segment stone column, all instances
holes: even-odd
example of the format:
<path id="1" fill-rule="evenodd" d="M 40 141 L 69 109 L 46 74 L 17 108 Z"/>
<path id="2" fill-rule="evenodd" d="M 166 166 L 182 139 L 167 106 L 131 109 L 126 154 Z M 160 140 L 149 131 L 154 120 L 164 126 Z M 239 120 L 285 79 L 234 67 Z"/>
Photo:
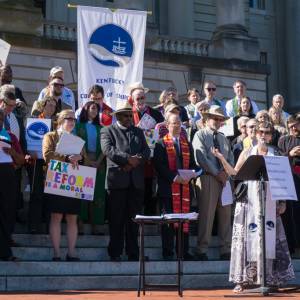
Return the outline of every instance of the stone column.
<path id="1" fill-rule="evenodd" d="M 168 0 L 168 34 L 171 36 L 183 37 L 187 37 L 191 38 L 194 37 L 194 20 L 193 16 L 194 12 L 194 0 Z"/>
<path id="2" fill-rule="evenodd" d="M 216 13 L 217 21 L 216 23 L 217 27 L 213 34 L 211 44 L 209 51 L 210 55 L 220 58 L 232 58 L 257 61 L 259 60 L 259 45 L 256 38 L 249 36 L 248 31 L 245 25 L 245 0 L 216 0 Z"/>

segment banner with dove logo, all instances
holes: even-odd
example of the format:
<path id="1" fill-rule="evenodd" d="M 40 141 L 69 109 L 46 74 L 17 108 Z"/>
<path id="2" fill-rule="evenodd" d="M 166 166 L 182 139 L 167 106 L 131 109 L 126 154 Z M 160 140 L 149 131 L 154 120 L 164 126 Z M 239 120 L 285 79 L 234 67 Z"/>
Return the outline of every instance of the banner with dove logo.
<path id="1" fill-rule="evenodd" d="M 126 87 L 133 82 L 142 82 L 143 72 L 144 50 L 147 12 L 143 11 L 126 10 L 120 9 L 113 13 L 109 8 L 105 8 L 82 6 L 77 6 L 77 13 L 78 51 L 78 96 L 79 106 L 82 106 L 88 99 L 88 91 L 91 86 L 95 84 L 103 86 L 105 93 L 104 98 L 106 103 L 114 109 L 118 101 L 127 99 L 127 94 Z"/>

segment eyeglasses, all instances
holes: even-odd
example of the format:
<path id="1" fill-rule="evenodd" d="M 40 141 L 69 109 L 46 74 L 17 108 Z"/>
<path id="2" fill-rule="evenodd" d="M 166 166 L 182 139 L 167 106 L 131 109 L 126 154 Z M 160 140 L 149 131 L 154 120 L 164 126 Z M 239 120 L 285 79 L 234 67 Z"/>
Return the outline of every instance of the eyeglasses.
<path id="1" fill-rule="evenodd" d="M 76 119 L 71 117 L 67 117 L 63 119 L 65 120 L 75 122 L 76 120 Z"/>
<path id="2" fill-rule="evenodd" d="M 9 103 L 5 100 L 2 101 L 4 102 L 6 106 L 14 108 L 15 106 L 16 108 L 16 103 L 12 104 Z"/>
<path id="3" fill-rule="evenodd" d="M 216 88 L 206 88 L 207 91 L 216 91 Z"/>
<path id="4" fill-rule="evenodd" d="M 255 125 L 251 125 L 247 126 L 247 128 L 252 129 L 256 127 Z"/>
<path id="5" fill-rule="evenodd" d="M 288 124 L 288 128 L 291 129 L 296 129 L 299 124 L 300 123 L 298 123 L 289 125 Z"/>
<path id="6" fill-rule="evenodd" d="M 64 84 L 54 83 L 53 84 L 54 87 L 58 87 L 63 88 L 64 86 Z"/>
<path id="7" fill-rule="evenodd" d="M 262 135 L 263 134 L 267 135 L 271 135 L 271 131 L 267 130 L 258 130 L 257 132 Z"/>
<path id="8" fill-rule="evenodd" d="M 144 100 L 145 98 L 145 96 L 141 96 L 141 97 L 134 99 L 137 101 Z"/>

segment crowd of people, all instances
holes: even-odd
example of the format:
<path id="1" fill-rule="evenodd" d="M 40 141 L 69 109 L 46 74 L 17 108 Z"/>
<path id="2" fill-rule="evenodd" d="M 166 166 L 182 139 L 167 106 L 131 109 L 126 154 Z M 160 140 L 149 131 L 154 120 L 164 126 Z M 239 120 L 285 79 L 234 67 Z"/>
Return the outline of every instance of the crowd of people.
<path id="1" fill-rule="evenodd" d="M 62 260 L 60 252 L 61 224 L 65 219 L 67 231 L 68 244 L 67 261 L 79 261 L 76 251 L 77 234 L 84 234 L 84 224 L 91 224 L 91 234 L 103 234 L 97 225 L 108 223 L 109 237 L 108 253 L 112 261 L 121 261 L 124 246 L 129 261 L 139 260 L 138 231 L 137 224 L 131 220 L 138 214 L 157 215 L 164 213 L 185 213 L 193 210 L 199 213 L 196 251 L 192 254 L 189 248 L 190 224 L 185 224 L 183 228 L 184 245 L 183 260 L 208 260 L 208 249 L 214 225 L 217 219 L 217 231 L 219 238 L 220 260 L 229 260 L 231 256 L 230 280 L 237 284 L 235 291 L 240 291 L 248 284 L 259 283 L 261 259 L 258 243 L 260 236 L 251 236 L 247 221 L 257 218 L 259 210 L 257 191 L 257 182 L 246 182 L 247 190 L 231 205 L 223 205 L 221 199 L 222 191 L 250 155 L 284 155 L 289 157 L 298 198 L 300 194 L 300 113 L 291 115 L 284 111 L 284 98 L 280 95 L 274 95 L 270 110 L 260 110 L 254 100 L 248 97 L 246 83 L 240 79 L 233 83 L 233 99 L 221 100 L 217 98 L 217 85 L 211 81 L 206 81 L 203 86 L 203 93 L 194 88 L 189 89 L 186 96 L 189 105 L 184 106 L 180 104 L 178 91 L 173 86 L 161 92 L 157 106 L 151 107 L 146 101 L 148 89 L 141 83 L 131 84 L 128 88 L 128 101 L 117 102 L 116 108 L 112 109 L 105 101 L 105 90 L 99 85 L 91 86 L 87 101 L 76 110 L 76 102 L 73 92 L 64 85 L 64 70 L 58 66 L 51 69 L 47 86 L 42 90 L 29 113 L 27 104 L 20 89 L 13 85 L 12 70 L 8 65 L 1 68 L 0 81 L 0 260 L 13 261 L 18 259 L 12 254 L 12 247 L 18 244 L 12 239 L 17 213 L 24 205 L 22 195 L 22 175 L 25 169 L 30 185 L 30 196 L 27 221 L 29 234 L 41 233 L 41 224 L 47 223 L 49 235 L 54 249 L 53 262 Z M 276 232 L 276 256 L 267 260 L 267 279 L 269 284 L 277 285 L 294 277 L 290 254 L 300 255 L 300 222 L 297 213 L 300 209 L 299 202 L 282 200 L 275 204 Z M 96 168 L 97 172 L 94 198 L 92 202 L 44 193 L 44 181 L 48 163 L 52 159 L 70 163 L 75 166 L 79 164 Z M 42 157 L 31 151 L 27 151 L 25 129 L 27 117 L 52 120 L 52 131 L 43 136 Z M 83 139 L 85 144 L 81 154 L 59 154 L 55 149 L 63 132 L 71 133 Z M 176 250 L 174 243 L 177 226 L 163 225 L 161 229 L 163 260 L 173 260 Z M 190 180 L 179 174 L 179 169 L 191 169 L 202 172 L 200 176 Z M 219 130 L 230 117 L 233 124 L 233 134 L 227 137 Z M 145 135 L 149 130 L 158 133 L 155 145 L 148 145 Z M 146 114 L 148 118 L 148 129 L 141 125 Z M 233 191 L 237 185 L 231 181 Z"/>

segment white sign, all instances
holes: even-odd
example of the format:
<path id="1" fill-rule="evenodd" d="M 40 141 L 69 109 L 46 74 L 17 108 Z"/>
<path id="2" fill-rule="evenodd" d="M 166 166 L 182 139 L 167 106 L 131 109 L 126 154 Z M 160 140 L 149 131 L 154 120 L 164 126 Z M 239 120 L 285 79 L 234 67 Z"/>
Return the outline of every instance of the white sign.
<path id="1" fill-rule="evenodd" d="M 105 93 L 106 102 L 115 110 L 117 101 L 123 100 L 127 100 L 126 87 L 133 82 L 142 81 L 143 70 L 144 50 L 147 12 L 121 9 L 113 12 L 108 8 L 77 6 L 78 58 L 78 84 L 79 106 L 82 106 L 88 98 L 88 91 L 91 86 L 95 84 L 103 86 Z"/>
<path id="2" fill-rule="evenodd" d="M 232 192 L 231 185 L 229 181 L 226 181 L 226 185 L 223 188 L 221 198 L 222 206 L 225 206 L 233 204 L 233 197 Z"/>
<path id="3" fill-rule="evenodd" d="M 144 114 L 140 120 L 137 126 L 138 127 L 144 130 L 148 130 L 156 128 L 155 127 L 156 123 L 155 119 L 148 114 L 146 113 L 144 113 Z"/>
<path id="4" fill-rule="evenodd" d="M 44 135 L 50 131 L 51 129 L 51 119 L 27 118 L 26 132 L 27 150 L 30 152 L 36 153 L 38 157 L 38 158 L 42 158 L 42 143 Z"/>
<path id="5" fill-rule="evenodd" d="M 78 198 L 84 200 L 93 201 L 95 185 L 96 181 L 96 168 L 88 167 L 79 165 L 78 168 L 73 168 L 72 164 L 55 160 L 50 160 L 48 167 L 45 184 L 44 192 L 50 194 L 65 196 L 65 197 Z"/>
<path id="6" fill-rule="evenodd" d="M 223 133 L 226 137 L 229 136 L 234 136 L 234 129 L 233 118 L 229 118 L 231 119 L 226 120 L 223 126 L 221 128 L 220 126 L 219 132 Z"/>
<path id="7" fill-rule="evenodd" d="M 5 40 L 0 39 L 0 68 L 6 64 L 7 59 L 10 49 L 11 45 L 4 41 Z"/>
<path id="8" fill-rule="evenodd" d="M 275 201 L 278 200 L 297 200 L 297 196 L 291 170 L 289 161 L 288 157 L 280 156 L 264 156 L 266 167 L 267 172 L 269 180 L 271 200 Z"/>
<path id="9" fill-rule="evenodd" d="M 82 150 L 85 143 L 85 141 L 79 137 L 74 135 L 70 133 L 64 132 L 61 136 L 58 143 L 57 143 L 55 151 L 60 154 L 67 155 L 76 154 L 80 154 Z"/>

